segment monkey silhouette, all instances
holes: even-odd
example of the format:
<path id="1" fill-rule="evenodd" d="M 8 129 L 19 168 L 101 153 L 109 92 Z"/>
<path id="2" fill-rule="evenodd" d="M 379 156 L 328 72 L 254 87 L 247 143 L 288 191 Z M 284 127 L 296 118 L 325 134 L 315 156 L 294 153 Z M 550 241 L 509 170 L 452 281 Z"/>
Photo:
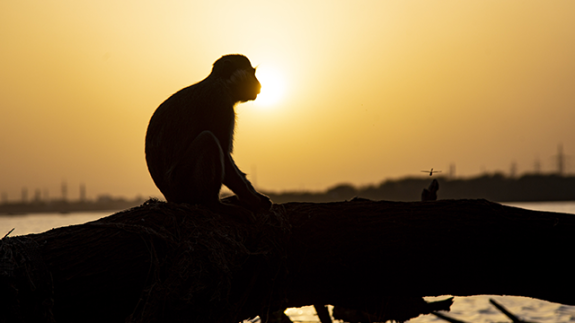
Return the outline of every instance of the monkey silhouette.
<path id="1" fill-rule="evenodd" d="M 168 202 L 206 205 L 215 207 L 221 205 L 219 196 L 222 183 L 235 193 L 240 205 L 253 211 L 271 208 L 272 202 L 268 197 L 256 191 L 244 173 L 240 171 L 232 157 L 234 128 L 236 116 L 235 107 L 238 103 L 255 100 L 262 86 L 255 75 L 255 71 L 248 58 L 242 55 L 224 55 L 214 63 L 211 72 L 204 80 L 180 90 L 169 97 L 157 108 L 150 120 L 147 130 L 145 142 L 145 152 L 147 165 L 152 178 Z"/>

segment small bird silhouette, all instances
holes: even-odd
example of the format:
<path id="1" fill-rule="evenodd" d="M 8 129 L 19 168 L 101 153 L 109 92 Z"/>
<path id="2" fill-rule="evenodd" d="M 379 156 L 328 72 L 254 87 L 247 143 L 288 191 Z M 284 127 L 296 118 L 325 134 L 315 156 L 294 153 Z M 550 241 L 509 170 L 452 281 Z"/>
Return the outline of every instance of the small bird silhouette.
<path id="1" fill-rule="evenodd" d="M 423 189 L 421 197 L 421 201 L 433 201 L 437 200 L 437 192 L 439 189 L 439 185 L 437 179 L 433 179 L 432 183 L 430 185 L 427 189 Z"/>
<path id="2" fill-rule="evenodd" d="M 441 171 L 434 171 L 432 167 L 431 170 L 422 170 L 421 172 L 429 173 L 429 176 L 431 176 L 436 173 L 441 173 Z"/>

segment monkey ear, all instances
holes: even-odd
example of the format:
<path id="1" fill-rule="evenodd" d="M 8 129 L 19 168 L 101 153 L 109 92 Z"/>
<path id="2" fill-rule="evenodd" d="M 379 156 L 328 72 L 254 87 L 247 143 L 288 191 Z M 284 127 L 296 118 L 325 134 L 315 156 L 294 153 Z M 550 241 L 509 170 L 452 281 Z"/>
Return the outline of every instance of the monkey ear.
<path id="1" fill-rule="evenodd" d="M 236 68 L 232 61 L 228 59 L 221 61 L 221 66 L 220 73 L 219 73 L 223 78 L 228 79 L 232 76 L 236 69 Z"/>

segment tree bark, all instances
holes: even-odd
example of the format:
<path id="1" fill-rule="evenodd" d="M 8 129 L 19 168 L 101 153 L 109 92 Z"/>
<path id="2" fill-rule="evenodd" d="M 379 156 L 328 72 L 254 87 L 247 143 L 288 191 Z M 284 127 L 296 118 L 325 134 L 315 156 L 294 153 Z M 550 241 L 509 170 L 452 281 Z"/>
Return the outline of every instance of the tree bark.
<path id="1" fill-rule="evenodd" d="M 316 304 L 330 304 L 363 311 L 381 321 L 389 319 L 404 320 L 450 305 L 425 303 L 420 297 L 446 295 L 463 296 L 483 294 L 526 296 L 575 306 L 575 284 L 570 263 L 575 245 L 575 215 L 530 211 L 481 200 L 447 200 L 432 202 L 394 202 L 357 199 L 348 202 L 324 203 L 289 203 L 274 205 L 272 211 L 255 215 L 214 212 L 201 206 L 178 205 L 151 200 L 140 206 L 90 223 L 50 230 L 44 233 L 3 239 L 0 244 L 1 271 L 0 276 L 0 320 L 14 322 L 235 322 L 258 315 L 265 318 L 276 309 Z"/>

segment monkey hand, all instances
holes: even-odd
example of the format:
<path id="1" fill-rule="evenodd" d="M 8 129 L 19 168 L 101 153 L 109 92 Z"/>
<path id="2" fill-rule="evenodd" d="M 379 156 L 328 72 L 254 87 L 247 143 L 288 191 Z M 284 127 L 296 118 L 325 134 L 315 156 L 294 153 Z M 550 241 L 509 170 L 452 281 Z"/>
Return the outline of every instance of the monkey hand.
<path id="1" fill-rule="evenodd" d="M 248 196 L 243 196 L 239 197 L 241 204 L 248 209 L 254 211 L 262 210 L 269 211 L 272 207 L 273 204 L 269 197 L 254 191 L 253 193 Z"/>
<path id="2" fill-rule="evenodd" d="M 261 208 L 267 211 L 271 210 L 273 203 L 270 198 L 262 194 L 258 193 L 257 192 L 259 199 L 260 197 L 260 208 Z"/>

